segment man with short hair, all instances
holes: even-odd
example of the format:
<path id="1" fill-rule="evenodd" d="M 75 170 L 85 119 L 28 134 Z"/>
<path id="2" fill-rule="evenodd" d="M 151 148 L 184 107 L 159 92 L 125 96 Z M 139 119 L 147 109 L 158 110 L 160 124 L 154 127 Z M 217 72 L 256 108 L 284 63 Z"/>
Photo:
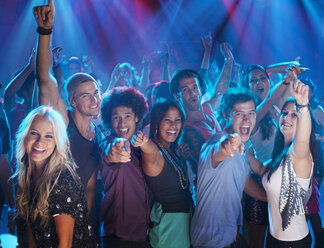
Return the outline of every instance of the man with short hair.
<path id="1" fill-rule="evenodd" d="M 230 82 L 232 66 L 234 58 L 231 52 L 231 46 L 226 42 L 221 44 L 221 52 L 223 55 L 225 60 L 223 68 L 217 83 L 213 82 L 213 88 L 209 89 L 212 96 L 210 100 L 202 104 L 202 98 L 206 91 L 206 84 L 202 77 L 195 71 L 187 69 L 179 71 L 173 75 L 170 85 L 170 91 L 172 96 L 181 103 L 186 113 L 186 119 L 184 125 L 183 142 L 181 153 L 190 163 L 193 174 L 193 183 L 196 184 L 196 178 L 198 161 L 201 147 L 209 138 L 217 132 L 221 132 L 221 128 L 214 113 L 221 97 L 226 91 Z"/>
<path id="2" fill-rule="evenodd" d="M 200 156 L 198 170 L 197 195 L 197 204 L 191 225 L 191 237 L 193 247 L 204 247 L 223 248 L 229 246 L 235 242 L 239 228 L 243 223 L 243 217 L 241 203 L 242 194 L 244 190 L 260 200 L 266 200 L 265 192 L 258 188 L 254 182 L 250 180 L 249 174 L 251 169 L 259 174 L 263 174 L 264 168 L 260 162 L 254 158 L 253 149 L 248 149 L 250 135 L 255 125 L 256 115 L 256 107 L 254 97 L 248 93 L 229 93 L 223 96 L 222 103 L 222 111 L 226 121 L 225 134 L 216 134 L 203 145 Z"/>
<path id="3" fill-rule="evenodd" d="M 197 168 L 200 150 L 204 142 L 217 132 L 222 131 L 213 110 L 216 101 L 216 97 L 207 102 L 202 105 L 202 97 L 205 92 L 205 83 L 198 73 L 192 70 L 187 69 L 176 72 L 171 81 L 170 88 L 171 93 L 175 99 L 179 101 L 183 107 L 186 113 L 186 119 L 184 125 L 183 140 L 183 144 L 187 144 L 181 146 L 182 150 L 181 151 L 183 155 L 191 165 L 191 170 L 193 174 L 193 183 L 195 186 L 197 172 Z M 190 150 L 190 154 L 188 154 L 188 150 Z"/>
<path id="4" fill-rule="evenodd" d="M 72 156 L 78 167 L 77 172 L 81 179 L 86 195 L 88 210 L 90 212 L 94 200 L 95 194 L 100 155 L 99 146 L 104 137 L 100 130 L 92 123 L 92 118 L 100 113 L 101 102 L 100 89 L 95 79 L 88 74 L 82 73 L 77 73 L 71 76 L 67 81 L 67 89 L 69 105 L 71 110 L 68 111 L 66 106 L 59 94 L 56 81 L 50 73 L 51 61 L 51 48 L 50 43 L 55 11 L 53 1 L 51 0 L 48 6 L 44 6 L 44 12 L 35 19 L 39 26 L 37 30 L 38 34 L 37 52 L 36 59 L 36 75 L 39 88 L 39 102 L 43 105 L 51 105 L 61 113 L 65 120 L 69 137 Z M 100 217 L 100 211 L 96 210 L 94 214 L 96 219 L 92 218 L 95 225 L 99 225 Z"/>

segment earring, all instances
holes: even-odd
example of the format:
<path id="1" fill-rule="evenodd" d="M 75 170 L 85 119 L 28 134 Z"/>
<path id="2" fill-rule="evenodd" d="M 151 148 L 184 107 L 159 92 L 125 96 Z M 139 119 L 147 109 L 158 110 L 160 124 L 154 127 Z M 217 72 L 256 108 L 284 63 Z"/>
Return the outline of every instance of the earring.
<path id="1" fill-rule="evenodd" d="M 157 129 L 155 129 L 155 135 L 157 135 Z"/>

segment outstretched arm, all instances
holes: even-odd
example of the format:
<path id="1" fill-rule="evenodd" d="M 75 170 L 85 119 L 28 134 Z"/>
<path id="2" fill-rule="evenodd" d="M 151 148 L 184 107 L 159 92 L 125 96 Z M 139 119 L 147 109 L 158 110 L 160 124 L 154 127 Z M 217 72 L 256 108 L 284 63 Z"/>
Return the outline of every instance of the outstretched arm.
<path id="1" fill-rule="evenodd" d="M 55 12 L 53 0 L 49 0 L 49 4 L 46 6 L 39 6 L 34 8 L 34 14 L 36 19 L 39 26 L 43 31 L 39 32 L 37 45 L 36 68 L 36 77 L 38 82 L 39 90 L 39 100 L 40 104 L 45 105 L 51 105 L 61 113 L 65 119 L 66 123 L 68 123 L 68 119 L 66 107 L 63 101 L 59 96 L 58 90 L 57 86 L 56 81 L 50 72 L 51 60 L 51 48 L 50 46 L 51 34 L 44 34 L 47 32 L 51 33 L 52 28 L 54 20 L 54 16 Z"/>
<path id="2" fill-rule="evenodd" d="M 130 144 L 129 140 L 122 138 L 118 138 L 120 137 L 114 139 L 111 143 L 107 145 L 103 154 L 103 158 L 106 163 L 126 163 L 131 161 L 131 155 Z"/>
<path id="3" fill-rule="evenodd" d="M 146 175 L 151 176 L 155 176 L 159 175 L 162 170 L 164 166 L 164 161 L 165 163 L 163 156 L 161 155 L 157 146 L 153 141 L 149 140 L 148 136 L 143 133 L 140 131 L 134 135 L 132 139 L 132 145 L 135 147 L 140 147 L 142 155 L 143 167 L 143 169 Z"/>
<path id="4" fill-rule="evenodd" d="M 241 140 L 240 136 L 236 133 L 233 133 L 235 134 L 224 135 L 219 142 L 216 143 L 213 148 L 212 155 L 212 167 L 216 167 L 219 163 L 229 157 L 233 157 L 238 150 L 242 155 L 244 152 L 244 147 Z"/>

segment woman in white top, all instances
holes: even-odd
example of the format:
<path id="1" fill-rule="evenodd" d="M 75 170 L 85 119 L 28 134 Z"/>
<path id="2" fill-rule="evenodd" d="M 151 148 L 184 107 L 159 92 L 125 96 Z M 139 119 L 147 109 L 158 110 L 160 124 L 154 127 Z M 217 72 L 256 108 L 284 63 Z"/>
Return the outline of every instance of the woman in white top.
<path id="1" fill-rule="evenodd" d="M 282 109 L 279 121 L 271 163 L 267 167 L 266 173 L 263 177 L 262 182 L 267 194 L 267 198 L 269 203 L 269 219 L 270 227 L 266 247 L 304 247 L 302 248 L 311 247 L 311 238 L 305 216 L 305 207 L 311 193 L 311 189 L 310 184 L 313 171 L 313 164 L 316 164 L 316 150 L 314 129 L 311 120 L 311 116 L 309 110 L 309 87 L 298 80 L 295 72 L 291 72 L 293 79 L 290 83 L 290 87 L 293 98 L 289 98 L 285 103 Z"/>

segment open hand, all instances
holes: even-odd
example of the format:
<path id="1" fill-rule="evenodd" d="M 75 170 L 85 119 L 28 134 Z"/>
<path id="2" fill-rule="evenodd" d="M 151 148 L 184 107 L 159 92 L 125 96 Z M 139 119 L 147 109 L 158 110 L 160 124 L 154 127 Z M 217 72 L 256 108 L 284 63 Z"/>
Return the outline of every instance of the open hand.
<path id="1" fill-rule="evenodd" d="M 230 61 L 234 60 L 234 59 L 233 55 L 231 51 L 232 51 L 232 48 L 230 44 L 226 42 L 222 43 L 221 43 L 220 47 L 222 55 L 226 58 L 225 59 Z"/>
<path id="2" fill-rule="evenodd" d="M 210 49 L 212 48 L 212 44 L 213 40 L 212 37 L 211 32 L 208 32 L 208 34 L 201 37 L 201 39 L 205 49 Z"/>

